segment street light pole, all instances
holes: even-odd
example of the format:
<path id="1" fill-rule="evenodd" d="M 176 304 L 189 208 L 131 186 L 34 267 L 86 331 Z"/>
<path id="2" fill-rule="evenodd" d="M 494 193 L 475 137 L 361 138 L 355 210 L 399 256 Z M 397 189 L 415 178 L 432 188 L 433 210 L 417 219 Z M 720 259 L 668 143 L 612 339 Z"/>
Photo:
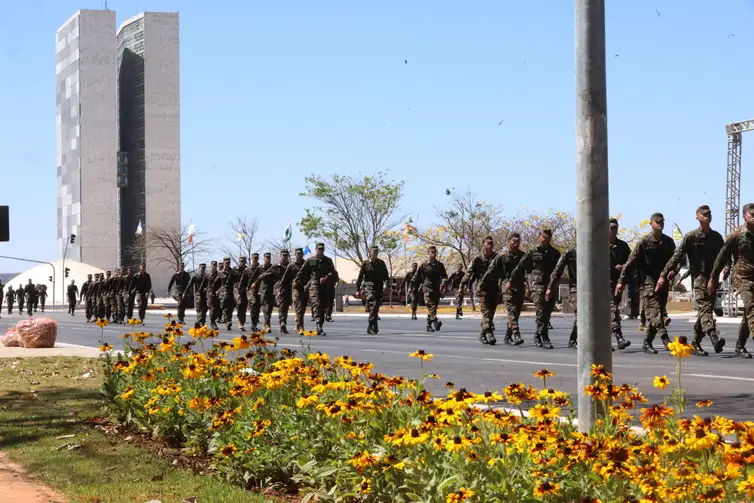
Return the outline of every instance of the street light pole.
<path id="1" fill-rule="evenodd" d="M 609 203 L 606 79 L 605 30 L 605 0 L 575 0 L 575 54 L 577 161 L 577 260 L 578 281 L 577 300 L 579 338 L 578 345 L 578 427 L 581 432 L 592 430 L 596 419 L 592 399 L 583 393 L 583 388 L 593 382 L 590 373 L 592 365 L 601 365 L 612 372 L 612 343 L 610 337 L 609 309 L 610 305 L 609 284 L 610 271 L 608 235 Z"/>
<path id="2" fill-rule="evenodd" d="M 0 258 L 4 259 L 15 260 L 33 263 L 50 265 L 52 268 L 52 281 L 53 285 L 52 292 L 52 305 L 54 310 L 55 302 L 55 279 L 56 273 L 54 265 L 51 262 L 33 260 L 10 256 L 0 256 Z"/>

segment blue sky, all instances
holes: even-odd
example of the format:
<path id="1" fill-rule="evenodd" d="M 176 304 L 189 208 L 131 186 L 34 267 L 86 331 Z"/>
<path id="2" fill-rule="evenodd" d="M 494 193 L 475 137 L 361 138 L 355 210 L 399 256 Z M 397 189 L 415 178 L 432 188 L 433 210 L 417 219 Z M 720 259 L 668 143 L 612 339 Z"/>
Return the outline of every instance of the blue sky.
<path id="1" fill-rule="evenodd" d="M 483 200 L 501 203 L 510 215 L 531 209 L 575 211 L 575 106 L 573 64 L 573 2 L 478 1 L 290 2 L 110 0 L 119 22 L 141 11 L 181 11 L 182 218 L 215 237 L 227 235 L 227 222 L 237 214 L 259 215 L 263 237 L 281 237 L 288 221 L 297 222 L 311 201 L 298 196 L 308 173 L 354 173 L 390 169 L 395 178 L 406 180 L 405 209 L 422 225 L 431 224 L 432 204 L 443 204 L 445 187 L 472 188 Z M 753 3 L 752 0 L 609 2 L 607 15 L 609 152 L 611 211 L 630 226 L 657 210 L 687 231 L 694 225 L 694 208 L 710 203 L 720 230 L 724 210 L 726 151 L 725 123 L 754 118 Z M 0 20 L 0 54 L 2 110 L 0 133 L 2 203 L 12 206 L 12 242 L 0 244 L 0 254 L 47 260 L 56 259 L 55 74 L 55 30 L 79 8 L 101 8 L 100 0 L 31 0 L 7 5 Z M 752 199 L 748 158 L 754 159 L 754 137 L 745 137 L 742 198 Z M 20 264 L 0 261 L 0 271 L 21 270 Z"/>

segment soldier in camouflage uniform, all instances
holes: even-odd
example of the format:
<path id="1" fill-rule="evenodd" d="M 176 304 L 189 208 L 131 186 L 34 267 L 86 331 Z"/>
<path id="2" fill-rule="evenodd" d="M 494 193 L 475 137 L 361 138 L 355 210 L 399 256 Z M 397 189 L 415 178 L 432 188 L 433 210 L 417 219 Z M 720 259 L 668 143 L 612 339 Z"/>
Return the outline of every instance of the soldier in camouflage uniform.
<path id="1" fill-rule="evenodd" d="M 148 302 L 147 300 L 147 296 L 152 290 L 152 286 L 151 275 L 146 270 L 146 263 L 142 262 L 139 267 L 139 272 L 134 277 L 131 284 L 131 288 L 135 293 L 138 298 L 139 308 L 138 307 L 139 319 L 143 326 Z"/>
<path id="2" fill-rule="evenodd" d="M 207 280 L 207 300 L 210 318 L 210 328 L 216 330 L 218 329 L 217 320 L 221 313 L 219 295 L 218 293 L 220 284 L 218 280 L 219 273 L 217 261 L 211 261 L 210 271 Z"/>
<path id="3" fill-rule="evenodd" d="M 735 352 L 739 357 L 747 359 L 753 358 L 745 347 L 746 342 L 754 327 L 754 203 L 749 203 L 743 206 L 743 213 L 745 225 L 734 231 L 726 240 L 715 261 L 708 283 L 708 292 L 714 299 L 720 274 L 733 260 L 732 273 L 732 282 L 733 286 L 743 302 L 743 313 L 738 335 Z M 727 280 L 727 268 L 723 277 Z"/>
<path id="4" fill-rule="evenodd" d="M 28 283 L 24 288 L 25 301 L 26 303 L 28 316 L 32 316 L 33 312 L 33 308 L 35 296 L 35 286 L 30 278 Z"/>
<path id="5" fill-rule="evenodd" d="M 276 298 L 280 292 L 278 284 L 283 278 L 285 272 L 289 264 L 290 259 L 288 250 L 282 250 L 280 256 L 279 263 L 275 265 L 271 265 L 267 269 L 260 273 L 256 281 L 259 285 L 259 291 L 264 317 L 264 331 L 268 334 L 271 330 L 271 322 L 272 312 L 276 302 Z M 287 307 L 284 313 L 279 309 L 279 318 L 281 333 L 288 334 L 286 323 L 287 319 Z M 276 293 L 276 285 L 278 285 L 278 290 Z"/>
<path id="6" fill-rule="evenodd" d="M 234 268 L 233 271 L 234 279 L 233 277 L 234 289 L 233 294 L 237 309 L 237 317 L 239 325 L 239 330 L 244 333 L 245 329 L 245 323 L 247 314 L 248 302 L 249 304 L 246 280 L 247 277 L 244 273 L 247 268 L 246 257 L 240 257 L 238 267 Z"/>
<path id="7" fill-rule="evenodd" d="M 174 299 L 178 302 L 177 311 L 177 319 L 179 323 L 184 324 L 185 322 L 185 313 L 188 302 L 188 289 L 191 282 L 191 277 L 185 270 L 185 265 L 182 261 L 179 265 L 178 271 L 172 276 L 168 286 L 168 292 L 171 292 L 174 286 L 176 288 L 172 293 Z"/>
<path id="8" fill-rule="evenodd" d="M 259 292 L 259 286 L 257 282 L 258 277 L 271 266 L 271 253 L 265 253 L 263 257 L 263 262 L 260 266 L 258 259 L 260 254 L 254 253 L 252 256 L 252 264 L 250 268 L 247 268 L 248 284 L 247 296 L 249 301 L 252 330 L 257 332 L 260 319 L 261 303 L 261 298 Z"/>
<path id="9" fill-rule="evenodd" d="M 294 285 L 296 278 L 304 263 L 304 254 L 302 248 L 295 248 L 295 259 L 287 268 L 281 281 L 281 285 L 291 285 L 292 293 L 292 299 L 295 312 L 295 329 L 297 334 L 302 335 L 304 328 L 304 319 L 308 302 L 308 290 L 302 285 Z"/>
<path id="10" fill-rule="evenodd" d="M 197 323 L 200 327 L 206 325 L 208 305 L 208 297 L 207 293 L 208 289 L 209 277 L 206 271 L 206 263 L 199 263 L 199 272 L 192 277 L 190 285 L 194 293 L 195 306 L 197 317 Z"/>
<path id="11" fill-rule="evenodd" d="M 14 304 L 15 298 L 15 292 L 11 285 L 7 285 L 8 290 L 7 291 L 5 295 L 7 306 L 7 311 L 9 315 L 11 315 L 13 311 Z"/>
<path id="12" fill-rule="evenodd" d="M 567 268 L 569 292 L 569 299 L 574 310 L 574 319 L 568 345 L 569 348 L 577 348 L 577 265 L 576 248 L 574 247 L 562 254 L 556 266 L 551 275 L 550 280 L 545 295 L 545 300 L 549 302 L 553 300 L 553 291 L 555 291 L 564 272 Z"/>
<path id="13" fill-rule="evenodd" d="M 694 328 L 695 336 L 692 344 L 695 354 L 702 356 L 707 356 L 707 352 L 701 347 L 701 342 L 705 335 L 708 335 L 716 353 L 721 353 L 726 342 L 717 335 L 714 319 L 714 307 L 715 297 L 709 294 L 707 287 L 715 260 L 725 243 L 723 237 L 717 232 L 711 229 L 710 225 L 712 218 L 710 207 L 704 204 L 696 210 L 696 217 L 700 224 L 699 228 L 686 234 L 663 270 L 658 280 L 656 290 L 662 289 L 666 282 L 666 278 L 671 279 L 671 274 L 681 264 L 683 257 L 687 256 L 697 310 L 697 318 Z"/>
<path id="14" fill-rule="evenodd" d="M 235 300 L 233 295 L 234 287 L 234 282 L 235 276 L 231 267 L 231 261 L 230 257 L 223 257 L 223 270 L 219 273 L 217 281 L 220 281 L 220 286 L 218 292 L 222 308 L 222 321 L 225 323 L 227 331 L 232 329 L 232 317 L 235 304 Z"/>
<path id="15" fill-rule="evenodd" d="M 40 301 L 41 307 L 41 312 L 44 313 L 46 305 L 47 291 L 47 285 L 42 284 L 40 285 L 38 297 Z M 1 291 L 0 293 L 0 298 L 1 296 Z"/>
<path id="16" fill-rule="evenodd" d="M 278 315 L 281 333 L 288 334 L 287 326 L 287 322 L 289 310 L 292 303 L 292 287 L 293 283 L 292 278 L 287 275 L 291 264 L 289 252 L 286 250 L 281 251 L 281 259 L 280 266 L 284 266 L 275 287 L 275 291 L 276 301 L 278 305 Z"/>
<path id="17" fill-rule="evenodd" d="M 336 288 L 339 282 L 339 276 L 336 269 L 335 275 L 332 280 L 328 285 L 327 296 L 327 302 L 325 310 L 325 321 L 331 323 L 334 321 L 332 316 L 335 302 Z"/>
<path id="18" fill-rule="evenodd" d="M 517 346 L 524 343 L 520 333 L 518 321 L 523 303 L 525 286 L 524 288 L 523 276 L 518 283 L 514 283 L 512 289 L 503 287 L 509 280 L 511 274 L 525 254 L 520 248 L 520 234 L 512 233 L 508 240 L 508 253 L 496 255 L 491 262 L 489 267 L 478 283 L 484 285 L 487 291 L 502 291 L 503 301 L 506 307 L 508 321 L 505 338 L 503 342 L 507 345 Z"/>
<path id="19" fill-rule="evenodd" d="M 617 237 L 619 225 L 617 219 L 613 218 L 609 222 L 610 273 L 610 287 L 611 305 L 610 309 L 611 323 L 611 331 L 616 340 L 618 349 L 622 350 L 630 346 L 631 342 L 625 339 L 622 333 L 621 318 L 620 309 L 621 297 L 615 295 L 615 290 L 623 267 L 630 255 L 630 249 L 627 243 Z"/>
<path id="20" fill-rule="evenodd" d="M 451 273 L 446 281 L 446 290 L 456 294 L 455 303 L 456 301 L 456 319 L 460 319 L 463 315 L 463 310 L 462 310 L 464 298 L 464 290 L 472 285 L 464 284 L 463 281 L 465 274 L 463 270 L 463 265 L 459 263 L 453 273 Z"/>
<path id="21" fill-rule="evenodd" d="M 426 332 L 435 332 L 440 330 L 442 326 L 442 322 L 437 318 L 437 307 L 444 291 L 444 282 L 448 276 L 444 264 L 437 259 L 437 251 L 435 246 L 428 247 L 428 260 L 418 267 L 417 271 L 412 280 L 412 288 L 418 290 L 419 286 L 423 285 L 424 300 L 428 311 Z"/>
<path id="22" fill-rule="evenodd" d="M 536 324 L 535 343 L 539 348 L 552 349 L 552 344 L 549 338 L 549 323 L 554 303 L 554 299 L 547 301 L 545 297 L 546 289 L 553 271 L 561 255 L 559 251 L 551 246 L 552 233 L 550 229 L 541 229 L 538 238 L 539 243 L 536 248 L 527 252 L 511 274 L 507 287 L 511 288 L 520 283 L 525 272 L 529 272 L 529 280 L 531 284 L 531 292 L 536 311 Z"/>
<path id="23" fill-rule="evenodd" d="M 465 287 L 471 289 L 476 283 L 476 293 L 482 317 L 482 327 L 479 340 L 482 344 L 496 345 L 497 341 L 494 334 L 494 318 L 497 307 L 501 301 L 499 289 L 496 284 L 486 284 L 481 281 L 483 277 L 489 269 L 490 265 L 497 255 L 494 249 L 494 244 L 492 236 L 486 236 L 483 241 L 483 250 L 482 254 L 474 258 L 459 288 L 459 296 Z"/>
<path id="24" fill-rule="evenodd" d="M 294 287 L 309 284 L 309 295 L 312 303 L 312 307 L 316 317 L 317 331 L 319 335 L 326 335 L 323 329 L 325 314 L 331 282 L 338 276 L 332 259 L 324 255 L 325 249 L 324 243 L 317 243 L 315 256 L 306 260 L 296 276 Z"/>
<path id="25" fill-rule="evenodd" d="M 22 315 L 25 303 L 24 304 L 25 296 L 23 286 L 21 283 L 18 288 L 15 292 L 17 302 L 19 311 L 19 315 Z"/>
<path id="26" fill-rule="evenodd" d="M 126 273 L 121 286 L 120 297 L 121 295 L 121 301 L 123 305 L 123 316 L 124 320 L 129 320 L 134 318 L 135 296 L 132 285 L 134 276 L 133 271 L 130 267 L 126 269 Z"/>
<path id="27" fill-rule="evenodd" d="M 412 265 L 412 270 L 407 273 L 404 280 L 406 295 L 407 300 L 410 305 L 411 309 L 411 320 L 417 320 L 416 312 L 418 304 L 418 290 L 416 290 L 412 282 L 412 280 L 415 275 L 418 268 L 418 265 L 415 261 Z"/>
<path id="28" fill-rule="evenodd" d="M 366 305 L 369 312 L 367 334 L 377 334 L 379 331 L 378 324 L 379 310 L 382 302 L 385 284 L 390 279 L 388 270 L 384 261 L 378 257 L 379 250 L 377 246 L 370 246 L 369 257 L 362 265 L 356 283 L 356 289 L 366 301 Z"/>
<path id="29" fill-rule="evenodd" d="M 112 289 L 113 285 L 113 280 L 112 271 L 108 270 L 105 274 L 103 289 L 103 300 L 105 313 L 104 317 L 109 320 L 111 319 L 113 313 L 113 309 L 114 293 Z"/>
<path id="30" fill-rule="evenodd" d="M 643 349 L 646 354 L 658 354 L 652 344 L 656 335 L 660 334 L 665 349 L 669 350 L 670 339 L 667 333 L 662 315 L 668 299 L 668 290 L 666 286 L 657 284 L 661 274 L 674 253 L 676 248 L 674 241 L 662 232 L 664 228 L 664 216 L 660 213 L 654 213 L 649 220 L 653 231 L 644 236 L 633 251 L 623 268 L 614 295 L 620 295 L 625 280 L 638 267 L 643 278 L 642 291 L 643 301 L 648 323 Z M 667 278 L 672 279 L 678 271 L 673 271 Z"/>

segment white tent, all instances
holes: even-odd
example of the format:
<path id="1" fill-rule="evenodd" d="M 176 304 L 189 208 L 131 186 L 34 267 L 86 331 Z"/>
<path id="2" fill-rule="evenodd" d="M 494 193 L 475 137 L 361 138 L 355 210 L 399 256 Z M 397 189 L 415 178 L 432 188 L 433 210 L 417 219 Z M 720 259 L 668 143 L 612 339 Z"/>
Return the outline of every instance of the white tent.
<path id="1" fill-rule="evenodd" d="M 88 274 L 104 273 L 104 270 L 84 263 L 66 259 L 65 268 L 69 268 L 69 276 L 65 279 L 62 259 L 48 264 L 39 264 L 19 274 L 7 282 L 5 292 L 9 286 L 16 289 L 27 284 L 30 278 L 34 284 L 42 284 L 47 285 L 48 298 L 46 303 L 51 306 L 54 302 L 59 305 L 65 303 L 67 286 L 74 280 L 79 289 L 86 280 Z M 49 281 L 52 275 L 55 281 Z M 2 303 L 5 307 L 5 298 Z M 53 296 L 53 284 L 54 286 L 54 299 Z"/>

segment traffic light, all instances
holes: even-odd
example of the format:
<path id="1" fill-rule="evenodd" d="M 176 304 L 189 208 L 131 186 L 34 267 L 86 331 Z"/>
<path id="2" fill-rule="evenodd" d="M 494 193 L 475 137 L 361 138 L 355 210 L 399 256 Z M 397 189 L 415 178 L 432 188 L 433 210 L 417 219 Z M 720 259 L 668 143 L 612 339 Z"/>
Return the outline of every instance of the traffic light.
<path id="1" fill-rule="evenodd" d="M 71 234 L 70 239 L 70 243 L 73 244 L 74 244 L 74 243 L 76 236 L 75 234 Z"/>
<path id="2" fill-rule="evenodd" d="M 51 276 L 49 276 L 49 281 L 52 282 L 53 281 L 53 277 Z"/>
<path id="3" fill-rule="evenodd" d="M 65 270 L 65 277 L 68 278 L 69 276 L 70 268 L 66 267 Z"/>

